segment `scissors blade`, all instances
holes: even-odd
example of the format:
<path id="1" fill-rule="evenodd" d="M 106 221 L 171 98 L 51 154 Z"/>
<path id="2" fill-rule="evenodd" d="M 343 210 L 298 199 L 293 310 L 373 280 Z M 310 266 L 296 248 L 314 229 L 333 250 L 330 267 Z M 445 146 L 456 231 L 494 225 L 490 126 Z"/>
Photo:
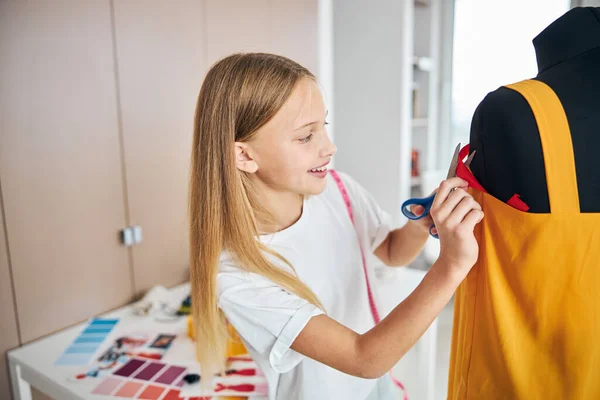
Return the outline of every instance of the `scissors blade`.
<path id="1" fill-rule="evenodd" d="M 461 144 L 459 143 L 456 148 L 448 171 L 447 178 L 445 179 L 449 179 L 455 177 L 457 168 L 459 155 Z"/>
<path id="2" fill-rule="evenodd" d="M 476 154 L 476 150 L 474 150 L 468 157 L 465 163 L 465 165 L 468 169 L 469 168 L 473 158 L 474 158 L 475 154 Z"/>

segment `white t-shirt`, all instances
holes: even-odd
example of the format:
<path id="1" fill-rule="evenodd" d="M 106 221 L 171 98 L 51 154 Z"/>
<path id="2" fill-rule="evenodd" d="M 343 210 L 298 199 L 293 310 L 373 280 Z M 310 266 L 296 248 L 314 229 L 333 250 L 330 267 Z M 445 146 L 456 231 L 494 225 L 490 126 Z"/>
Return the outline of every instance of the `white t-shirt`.
<path id="1" fill-rule="evenodd" d="M 357 235 L 369 260 L 372 253 L 384 240 L 390 231 L 390 218 L 376 203 L 373 197 L 355 181 L 345 174 L 340 174 L 351 201 L 355 223 L 353 227 L 338 186 L 329 174 L 324 193 L 304 199 L 301 218 L 289 228 L 271 235 L 260 236 L 262 241 L 278 252 L 294 266 L 301 280 L 311 288 L 321 301 L 328 316 L 361 335 L 374 326 L 367 293 L 366 284 Z M 239 334 L 251 355 L 266 376 L 269 386 L 269 400 L 283 400 L 380 399 L 375 395 L 377 380 L 358 378 L 341 372 L 295 352 L 289 347 L 311 318 L 324 312 L 307 301 L 283 289 L 262 276 L 244 271 L 238 267 L 228 253 L 221 254 L 218 278 L 219 307 Z M 283 268 L 290 268 L 274 257 L 268 258 Z M 369 281 L 374 282 L 373 270 L 369 267 Z"/>

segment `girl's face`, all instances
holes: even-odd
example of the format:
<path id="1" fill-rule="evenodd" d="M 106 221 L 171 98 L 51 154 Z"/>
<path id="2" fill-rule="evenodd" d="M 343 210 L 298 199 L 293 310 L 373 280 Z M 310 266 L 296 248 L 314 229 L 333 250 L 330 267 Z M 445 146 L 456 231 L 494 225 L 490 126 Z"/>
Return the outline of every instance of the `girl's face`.
<path id="1" fill-rule="evenodd" d="M 285 104 L 271 120 L 257 131 L 251 140 L 243 143 L 236 143 L 236 160 L 238 168 L 248 172 L 254 172 L 253 176 L 273 190 L 280 192 L 292 192 L 303 195 L 314 195 L 323 192 L 326 183 L 327 167 L 336 150 L 327 133 L 325 125 L 326 111 L 322 96 L 315 82 L 304 78 L 298 84 Z"/>

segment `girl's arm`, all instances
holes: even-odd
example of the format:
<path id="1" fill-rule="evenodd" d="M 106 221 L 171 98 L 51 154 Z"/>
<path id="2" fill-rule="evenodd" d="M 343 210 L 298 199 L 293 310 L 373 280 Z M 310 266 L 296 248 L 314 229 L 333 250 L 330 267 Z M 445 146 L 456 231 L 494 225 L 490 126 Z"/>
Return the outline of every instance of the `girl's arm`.
<path id="1" fill-rule="evenodd" d="M 419 254 L 426 242 L 429 236 L 429 229 L 434 223 L 431 214 L 419 220 L 410 220 L 401 228 L 391 231 L 383 242 L 373 253 L 387 266 L 404 266 L 410 264 Z M 419 205 L 411 207 L 411 211 L 416 215 L 421 215 L 424 211 L 424 207 Z"/>
<path id="2" fill-rule="evenodd" d="M 466 187 L 466 183 L 458 178 L 453 178 L 442 183 L 430 212 L 439 233 L 441 247 L 440 256 L 431 268 L 415 291 L 375 327 L 361 335 L 345 327 L 329 317 L 322 315 L 313 317 L 297 337 L 291 347 L 298 352 L 348 374 L 365 378 L 375 378 L 383 375 L 393 367 L 416 342 L 439 314 L 454 292 L 476 261 L 478 253 L 478 247 L 473 232 L 475 226 L 483 217 L 480 207 L 470 195 L 461 188 Z M 462 189 L 452 190 L 458 186 Z"/>
<path id="3" fill-rule="evenodd" d="M 328 316 L 320 315 L 312 318 L 291 346 L 296 351 L 342 372 L 363 378 L 377 378 L 388 372 L 400 360 L 425 332 L 450 299 L 461 279 L 458 275 L 453 276 L 445 271 L 449 269 L 438 261 L 425 276 L 420 285 L 379 324 L 361 336 Z"/>
<path id="4" fill-rule="evenodd" d="M 419 254 L 426 242 L 429 236 L 429 227 L 433 222 L 429 223 L 425 229 L 422 222 L 430 219 L 424 217 L 422 220 L 416 221 L 409 220 L 402 228 L 396 229 L 390 232 L 386 239 L 382 243 L 373 253 L 387 266 L 404 266 L 410 264 Z"/>

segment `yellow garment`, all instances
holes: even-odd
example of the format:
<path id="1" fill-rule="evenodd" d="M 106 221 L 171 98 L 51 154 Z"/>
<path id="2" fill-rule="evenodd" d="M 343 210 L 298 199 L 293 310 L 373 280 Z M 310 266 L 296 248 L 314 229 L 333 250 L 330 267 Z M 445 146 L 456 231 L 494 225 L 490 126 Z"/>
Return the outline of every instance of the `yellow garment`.
<path id="1" fill-rule="evenodd" d="M 543 150 L 551 214 L 524 213 L 513 208 L 487 194 L 471 189 L 472 196 L 482 205 L 485 217 L 475 231 L 480 247 L 479 260 L 456 293 L 448 395 L 448 399 L 528 399 L 560 399 L 577 400 L 600 399 L 600 214 L 580 213 L 574 157 L 569 127 L 561 102 L 550 87 L 538 81 L 524 81 L 507 87 L 521 93 L 531 106 L 537 122 Z"/>

